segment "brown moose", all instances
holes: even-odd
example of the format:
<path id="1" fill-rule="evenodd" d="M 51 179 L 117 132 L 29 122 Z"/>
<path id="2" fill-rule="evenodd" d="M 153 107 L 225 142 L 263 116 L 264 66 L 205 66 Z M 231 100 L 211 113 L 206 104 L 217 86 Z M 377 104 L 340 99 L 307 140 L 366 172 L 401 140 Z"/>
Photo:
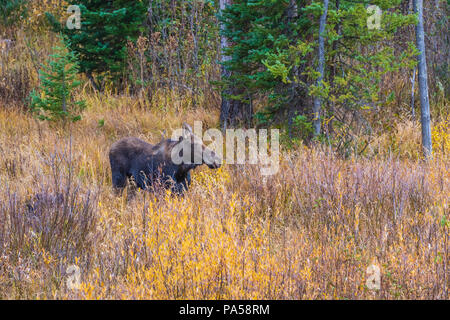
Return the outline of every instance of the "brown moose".
<path id="1" fill-rule="evenodd" d="M 191 178 L 190 171 L 200 165 L 205 164 L 212 169 L 216 169 L 220 167 L 221 159 L 210 149 L 205 146 L 198 137 L 194 135 L 190 126 L 184 123 L 183 126 L 183 133 L 178 140 L 164 139 L 157 144 L 153 145 L 135 137 L 130 137 L 124 138 L 114 143 L 111 147 L 109 154 L 112 176 L 112 183 L 115 190 L 120 191 L 124 189 L 127 184 L 128 179 L 133 178 L 138 188 L 143 189 L 150 189 L 160 186 L 170 190 L 176 194 L 181 194 L 188 189 L 191 182 Z M 175 163 L 172 158 L 172 151 L 176 146 L 178 150 L 190 150 L 190 159 L 184 160 L 179 164 Z M 194 162 L 195 159 L 201 159 L 201 161 Z"/>

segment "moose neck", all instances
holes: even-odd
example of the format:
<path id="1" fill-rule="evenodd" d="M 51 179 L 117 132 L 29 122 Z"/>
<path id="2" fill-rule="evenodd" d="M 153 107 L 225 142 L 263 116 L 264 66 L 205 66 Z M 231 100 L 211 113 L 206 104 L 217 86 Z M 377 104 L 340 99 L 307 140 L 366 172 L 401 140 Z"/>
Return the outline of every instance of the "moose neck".
<path id="1" fill-rule="evenodd" d="M 194 169 L 201 164 L 183 164 L 181 165 L 180 165 L 175 175 L 176 180 L 179 182 L 183 181 L 186 177 L 190 170 Z"/>
<path id="2" fill-rule="evenodd" d="M 187 174 L 190 170 L 194 169 L 202 164 L 196 164 L 192 163 L 190 164 L 183 164 L 180 166 L 180 170 L 186 173 Z"/>

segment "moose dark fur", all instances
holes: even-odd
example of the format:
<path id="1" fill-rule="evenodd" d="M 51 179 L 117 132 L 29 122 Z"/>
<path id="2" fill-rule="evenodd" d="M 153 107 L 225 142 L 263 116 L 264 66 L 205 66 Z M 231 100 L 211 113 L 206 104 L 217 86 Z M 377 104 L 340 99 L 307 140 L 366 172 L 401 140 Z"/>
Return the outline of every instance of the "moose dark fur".
<path id="1" fill-rule="evenodd" d="M 213 151 L 209 149 L 193 134 L 190 126 L 183 123 L 183 135 L 178 140 L 164 139 L 155 146 L 135 137 L 130 137 L 124 138 L 114 143 L 111 147 L 109 154 L 112 176 L 112 183 L 114 188 L 119 191 L 123 189 L 127 184 L 128 179 L 133 178 L 138 188 L 145 189 L 153 188 L 159 186 L 169 189 L 176 194 L 182 194 L 189 186 L 191 182 L 190 170 L 191 170 L 202 164 L 206 164 L 210 169 L 216 169 L 220 167 L 220 160 Z M 183 147 L 190 148 L 191 152 L 191 160 L 177 164 L 174 163 L 171 156 L 173 148 L 180 144 L 185 144 L 178 147 Z M 194 163 L 194 159 L 202 159 L 201 163 Z M 195 154 L 201 152 L 201 154 Z"/>

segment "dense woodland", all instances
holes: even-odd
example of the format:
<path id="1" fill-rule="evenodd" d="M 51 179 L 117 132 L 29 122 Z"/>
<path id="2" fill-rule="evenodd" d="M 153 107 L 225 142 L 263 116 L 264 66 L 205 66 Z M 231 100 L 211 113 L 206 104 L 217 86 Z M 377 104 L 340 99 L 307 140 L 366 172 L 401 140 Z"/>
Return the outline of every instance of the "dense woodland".
<path id="1" fill-rule="evenodd" d="M 191 0 L 0 0 L 0 299 L 449 299 L 449 185 L 450 120 L 449 111 L 450 75 L 449 0 Z M 282 157 L 278 174 L 263 178 L 256 165 L 224 165 L 214 172 L 202 167 L 194 170 L 192 188 L 182 197 L 139 190 L 131 197 L 126 190 L 120 197 L 113 193 L 107 153 L 113 141 L 132 135 L 155 144 L 184 123 L 201 120 L 207 128 L 279 128 Z M 367 281 L 371 264 L 381 269 L 381 287 L 373 291 Z"/>

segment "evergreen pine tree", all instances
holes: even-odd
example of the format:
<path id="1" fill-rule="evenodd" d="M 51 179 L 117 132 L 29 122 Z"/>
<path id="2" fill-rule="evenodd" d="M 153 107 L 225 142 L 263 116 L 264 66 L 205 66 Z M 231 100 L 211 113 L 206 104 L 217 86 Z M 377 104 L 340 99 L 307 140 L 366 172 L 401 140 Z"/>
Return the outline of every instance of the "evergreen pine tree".
<path id="1" fill-rule="evenodd" d="M 381 107 L 392 99 L 392 95 L 384 95 L 380 90 L 381 80 L 386 73 L 414 66 L 414 58 L 416 51 L 412 43 L 401 55 L 393 47 L 394 36 L 400 29 L 414 24 L 415 16 L 402 14 L 399 10 L 399 0 L 373 1 L 383 11 L 381 29 L 369 29 L 367 7 L 372 1 L 364 0 L 329 0 L 328 18 L 323 35 L 325 51 L 324 61 L 329 68 L 323 74 L 323 81 L 317 81 L 322 73 L 317 72 L 318 58 L 319 21 L 323 11 L 323 1 L 295 0 L 235 0 L 222 14 L 221 19 L 225 27 L 223 33 L 229 40 L 231 44 L 226 52 L 230 59 L 224 63 L 225 67 L 232 72 L 230 77 L 222 80 L 224 87 L 241 88 L 244 93 L 231 98 L 246 101 L 259 99 L 265 103 L 265 108 L 259 109 L 255 118 L 262 123 L 281 122 L 296 123 L 298 119 L 304 128 L 309 128 L 314 118 L 312 99 L 320 99 L 323 103 L 324 122 L 332 118 L 336 126 L 347 127 L 355 122 L 349 119 L 360 118 L 368 110 Z M 307 135 L 312 138 L 312 132 Z"/>
<path id="2" fill-rule="evenodd" d="M 80 71 L 86 74 L 96 88 L 100 89 L 100 81 L 104 76 L 116 81 L 124 70 L 127 53 L 126 45 L 128 40 L 135 41 L 146 18 L 146 7 L 142 0 L 113 0 L 109 1 L 99 0 L 78 0 L 75 4 L 79 6 L 81 13 L 81 30 L 74 29 L 70 30 L 64 25 L 62 26 L 51 14 L 47 13 L 47 16 L 56 31 L 61 32 L 69 38 L 70 42 L 70 49 L 78 54 L 80 62 Z M 97 76 L 97 82 L 94 77 L 95 73 Z"/>
<path id="3" fill-rule="evenodd" d="M 0 21 L 2 25 L 8 26 L 18 22 L 21 18 L 25 18 L 27 11 L 26 4 L 26 0 L 0 0 Z"/>
<path id="4" fill-rule="evenodd" d="M 38 119 L 54 121 L 68 119 L 72 121 L 80 120 L 81 116 L 76 114 L 85 108 L 85 101 L 74 101 L 73 96 L 73 90 L 81 84 L 77 79 L 79 66 L 76 57 L 73 52 L 69 51 L 66 46 L 62 37 L 59 45 L 53 48 L 53 53 L 49 58 L 46 65 L 42 65 L 40 72 L 40 76 L 41 84 L 37 91 L 33 90 L 30 95 L 31 101 L 31 109 Z"/>

